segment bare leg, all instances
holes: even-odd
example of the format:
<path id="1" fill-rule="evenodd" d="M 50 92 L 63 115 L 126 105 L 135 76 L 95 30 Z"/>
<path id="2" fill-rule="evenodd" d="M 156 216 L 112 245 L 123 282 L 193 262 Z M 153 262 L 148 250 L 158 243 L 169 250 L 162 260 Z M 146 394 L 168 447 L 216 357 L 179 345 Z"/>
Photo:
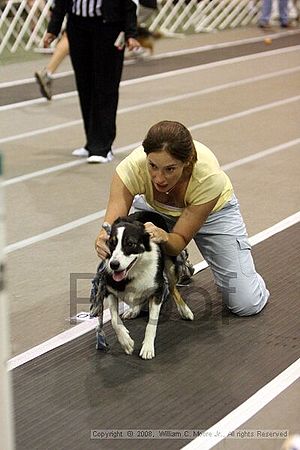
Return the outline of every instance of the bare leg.
<path id="1" fill-rule="evenodd" d="M 42 95 L 50 101 L 52 97 L 52 82 L 53 84 L 52 74 L 56 71 L 58 67 L 66 56 L 68 55 L 69 51 L 69 46 L 68 37 L 65 31 L 62 36 L 55 49 L 55 50 L 46 67 L 39 71 L 35 72 L 35 77 L 40 89 Z"/>
<path id="2" fill-rule="evenodd" d="M 69 44 L 67 34 L 64 32 L 60 40 L 57 45 L 53 54 L 49 62 L 46 67 L 48 74 L 53 74 L 57 69 L 66 56 L 69 54 Z"/>

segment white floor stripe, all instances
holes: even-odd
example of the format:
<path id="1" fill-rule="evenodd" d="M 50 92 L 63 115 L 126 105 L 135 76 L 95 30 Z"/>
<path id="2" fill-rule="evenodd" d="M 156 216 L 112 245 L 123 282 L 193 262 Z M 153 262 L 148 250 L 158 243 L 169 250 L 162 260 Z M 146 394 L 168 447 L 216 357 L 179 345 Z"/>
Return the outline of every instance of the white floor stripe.
<path id="1" fill-rule="evenodd" d="M 256 414 L 264 407 L 300 377 L 300 359 L 298 359 L 285 370 L 258 391 L 242 404 L 209 429 L 201 436 L 200 436 L 181 449 L 188 450 L 208 450 L 212 448 L 228 436 L 229 433 L 235 430 Z"/>
<path id="2" fill-rule="evenodd" d="M 189 127 L 190 131 L 217 124 L 242 117 L 271 108 L 281 106 L 299 100 L 300 96 L 298 96 L 293 98 L 271 103 L 272 104 L 263 105 L 244 111 L 220 118 L 194 125 Z M 80 165 L 86 162 L 86 159 L 82 159 L 62 164 L 23 175 L 6 180 L 2 184 L 2 186 L 8 186 L 34 178 L 52 173 L 58 171 L 71 168 L 72 167 Z M 294 140 L 266 150 L 229 164 L 223 166 L 223 170 L 228 170 L 233 167 L 243 164 L 267 155 L 284 149 L 297 144 L 299 139 Z M 135 148 L 141 143 L 137 142 L 115 149 L 113 153 L 120 154 Z"/>
<path id="3" fill-rule="evenodd" d="M 59 235 L 83 225 L 91 222 L 100 218 L 104 216 L 105 210 L 97 212 L 60 226 L 40 234 L 24 240 L 15 243 L 7 246 L 5 249 L 5 253 L 8 254 L 17 250 L 22 249 L 26 247 L 31 245 Z"/>
<path id="4" fill-rule="evenodd" d="M 42 241 L 64 233 L 86 224 L 104 217 L 106 209 L 101 211 L 94 213 L 58 227 L 52 229 L 40 234 L 6 246 L 5 251 L 6 254 L 22 249 Z M 220 167 L 225 170 L 228 171 L 234 168 L 248 163 L 294 146 L 300 143 L 300 138 L 265 150 L 225 165 Z M 119 152 L 127 150 L 132 147 L 136 147 L 137 143 L 119 149 Z M 9 179 L 8 182 L 4 182 L 3 185 L 9 184 Z M 77 165 L 84 162 L 79 161 Z"/>
<path id="5" fill-rule="evenodd" d="M 195 274 L 208 267 L 208 265 L 206 261 L 204 260 L 194 265 Z"/>
<path id="6" fill-rule="evenodd" d="M 298 212 L 284 219 L 265 230 L 253 236 L 249 239 L 251 244 L 251 245 L 255 245 L 259 243 L 292 226 L 300 222 L 300 212 Z"/>
<path id="7" fill-rule="evenodd" d="M 161 99 L 128 107 L 120 108 L 119 107 L 118 114 L 123 114 L 143 109 L 162 105 L 177 101 L 186 100 L 198 96 L 205 95 L 227 89 L 265 80 L 281 76 L 284 76 L 298 72 L 300 68 L 299 66 L 293 68 L 285 69 L 266 74 L 251 77 L 241 80 L 226 83 L 208 88 L 203 89 Z M 27 132 L 17 135 L 9 136 L 0 139 L 0 144 L 39 135 L 42 134 L 59 130 L 69 127 L 76 126 L 82 123 L 81 119 L 72 121 L 37 130 Z"/>
<path id="8" fill-rule="evenodd" d="M 235 41 L 224 42 L 213 44 L 209 44 L 204 46 L 191 48 L 189 49 L 188 53 L 184 50 L 178 50 L 170 52 L 166 52 L 162 54 L 153 55 L 150 59 L 159 59 L 169 57 L 181 56 L 182 55 L 210 51 L 216 49 L 220 49 L 230 47 L 239 46 L 252 43 L 264 42 L 265 38 L 270 38 L 274 40 L 287 36 L 286 32 L 280 32 L 274 33 L 266 34 L 254 37 L 243 39 Z M 300 32 L 299 30 L 288 30 L 290 31 L 289 35 L 299 34 Z"/>
<path id="9" fill-rule="evenodd" d="M 5 137 L 0 139 L 0 144 L 1 144 L 17 140 L 22 140 L 26 138 L 37 136 L 46 133 L 50 132 L 54 132 L 65 128 L 79 125 L 82 123 L 82 119 L 79 119 L 65 123 L 59 124 L 49 127 L 32 131 L 21 133 L 17 135 Z"/>
<path id="10" fill-rule="evenodd" d="M 183 69 L 178 69 L 170 71 L 138 78 L 123 81 L 119 84 L 121 88 L 127 86 L 143 83 L 155 80 L 181 75 L 198 71 L 207 70 L 212 68 L 251 60 L 266 57 L 277 55 L 283 53 L 285 54 L 299 50 L 300 46 L 298 45 L 291 47 L 267 51 L 249 55 L 214 62 L 195 66 L 188 67 Z M 47 103 L 47 100 L 43 98 L 36 99 L 10 104 L 0 106 L 0 112 L 22 107 L 26 107 L 32 104 Z M 77 96 L 77 91 L 76 91 L 54 95 L 51 100 L 63 99 L 68 97 Z"/>
<path id="11" fill-rule="evenodd" d="M 8 370 L 14 369 L 44 354 L 81 336 L 96 328 L 97 322 L 97 318 L 94 318 L 89 321 L 85 321 L 59 334 L 48 340 L 13 358 L 8 361 L 7 366 Z M 109 311 L 105 309 L 104 314 L 104 322 L 106 323 L 109 319 Z"/>
<path id="12" fill-rule="evenodd" d="M 251 245 L 253 246 L 269 238 L 295 224 L 300 222 L 300 211 L 294 214 L 263 231 L 249 238 Z M 204 260 L 194 265 L 195 274 L 208 267 L 208 263 Z"/>
<path id="13" fill-rule="evenodd" d="M 267 51 L 254 54 L 227 59 L 209 63 L 196 66 L 191 66 L 186 68 L 173 70 L 168 72 L 164 72 L 157 74 L 151 75 L 130 80 L 124 81 L 124 85 L 128 86 L 129 85 L 138 84 L 150 81 L 157 80 L 199 71 L 205 70 L 209 70 L 213 68 L 220 67 L 253 60 L 271 57 L 284 53 L 285 54 L 293 52 L 298 52 L 300 48 L 300 44 L 295 46 L 286 48 Z"/>
<path id="14" fill-rule="evenodd" d="M 31 173 L 19 176 L 3 181 L 2 186 L 8 186 L 34 178 L 41 176 L 47 175 L 54 172 L 71 168 L 72 167 L 81 165 L 86 163 L 86 158 L 79 158 L 73 161 L 48 168 L 44 169 Z M 132 150 L 138 146 L 141 142 L 136 142 L 138 143 L 134 143 L 115 149 L 114 152 L 116 154 L 123 153 L 127 151 Z"/>
<path id="15" fill-rule="evenodd" d="M 192 54 L 195 53 L 210 51 L 214 49 L 226 48 L 227 47 L 239 46 L 251 43 L 263 42 L 265 38 L 270 38 L 274 40 L 280 38 L 284 37 L 288 35 L 292 35 L 299 34 L 299 30 L 289 30 L 285 32 L 272 33 L 267 35 L 261 35 L 254 37 L 231 41 L 200 46 L 180 50 L 176 50 L 168 52 L 160 53 L 149 57 L 149 60 L 156 59 L 163 59 L 168 57 L 172 57 Z M 9 81 L 0 83 L 0 89 L 10 87 L 26 84 L 34 83 L 36 78 L 32 77 L 31 78 Z M 73 74 L 73 70 L 68 70 L 68 71 L 56 73 L 52 75 L 54 79 L 64 78 Z M 124 61 L 124 66 L 133 64 L 136 60 L 128 60 L 130 59 Z"/>
<path id="16" fill-rule="evenodd" d="M 300 95 L 295 96 L 290 98 L 272 102 L 267 104 L 265 104 L 243 111 L 236 113 L 231 114 L 227 116 L 215 119 L 199 124 L 189 127 L 191 131 L 202 128 L 222 123 L 243 117 L 270 109 L 275 108 L 295 102 L 298 102 L 300 99 Z"/>
<path id="17" fill-rule="evenodd" d="M 61 170 L 70 169 L 70 168 L 78 166 L 84 163 L 86 163 L 86 161 L 82 159 L 77 159 L 77 160 L 55 166 L 30 173 L 5 180 L 2 184 L 2 186 L 8 186 L 31 179 L 41 176 L 47 175 Z"/>
<path id="18" fill-rule="evenodd" d="M 35 77 L 29 77 L 31 78 L 27 78 L 10 81 L 4 81 L 0 83 L 0 89 L 18 86 L 22 85 L 27 84 L 35 83 L 36 81 Z M 69 71 L 59 72 L 52 74 L 52 78 L 54 79 L 58 79 L 66 77 L 71 75 L 74 73 L 73 70 L 67 70 Z"/>
<path id="19" fill-rule="evenodd" d="M 222 168 L 224 171 L 228 171 L 239 166 L 252 162 L 264 157 L 269 156 L 278 152 L 300 144 L 300 138 L 298 138 L 291 141 L 275 146 L 248 156 L 224 165 L 223 164 Z"/>
<path id="20" fill-rule="evenodd" d="M 95 319 L 91 319 L 90 321 L 84 322 L 54 337 L 35 347 L 12 358 L 8 362 L 8 369 L 11 370 L 37 357 L 82 335 L 94 329 L 96 324 Z M 254 245 L 265 240 L 299 222 L 300 222 L 300 212 L 299 212 L 285 219 L 265 230 L 257 234 L 250 238 L 250 242 Z M 208 266 L 205 261 L 202 261 L 194 266 L 196 273 Z M 105 324 L 110 318 L 108 310 L 105 310 L 104 319 Z"/>

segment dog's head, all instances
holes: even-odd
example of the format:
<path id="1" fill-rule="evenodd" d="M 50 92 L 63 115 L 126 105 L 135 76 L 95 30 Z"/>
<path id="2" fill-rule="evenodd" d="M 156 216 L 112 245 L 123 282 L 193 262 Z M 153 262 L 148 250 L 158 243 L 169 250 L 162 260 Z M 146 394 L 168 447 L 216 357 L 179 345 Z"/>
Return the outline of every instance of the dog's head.
<path id="1" fill-rule="evenodd" d="M 151 250 L 150 240 L 150 236 L 145 230 L 144 224 L 137 221 L 131 221 L 120 218 L 113 224 L 108 244 L 111 254 L 107 261 L 107 270 L 111 274 L 114 281 L 119 282 L 127 278 L 130 271 L 135 265 L 144 253 Z"/>

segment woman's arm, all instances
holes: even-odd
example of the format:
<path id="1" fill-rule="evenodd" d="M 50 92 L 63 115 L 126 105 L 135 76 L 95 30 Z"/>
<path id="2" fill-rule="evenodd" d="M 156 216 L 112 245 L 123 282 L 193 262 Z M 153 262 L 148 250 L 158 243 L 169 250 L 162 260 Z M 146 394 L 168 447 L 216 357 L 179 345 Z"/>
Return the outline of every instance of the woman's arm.
<path id="1" fill-rule="evenodd" d="M 47 28 L 47 32 L 44 37 L 43 42 L 45 48 L 48 48 L 55 39 L 56 39 L 60 32 L 64 18 L 67 12 L 68 4 L 68 0 L 56 0 L 51 8 L 51 14 L 49 23 Z"/>
<path id="2" fill-rule="evenodd" d="M 133 196 L 126 187 L 118 175 L 115 172 L 111 183 L 109 199 L 104 220 L 104 221 L 111 225 L 118 217 L 127 215 L 131 207 L 132 203 L 134 197 Z M 101 259 L 105 259 L 109 255 L 109 250 L 106 243 L 108 236 L 105 230 L 101 228 L 95 242 L 95 247 L 98 255 Z"/>
<path id="3" fill-rule="evenodd" d="M 172 232 L 168 233 L 161 229 L 156 227 L 150 222 L 145 225 L 147 231 L 155 242 L 159 243 L 163 243 L 167 254 L 174 256 L 178 255 L 187 245 L 205 222 L 208 216 L 211 212 L 216 204 L 220 196 L 207 203 L 200 205 L 186 207 L 173 229 Z"/>
<path id="4" fill-rule="evenodd" d="M 61 30 L 62 24 L 65 16 L 68 11 L 69 1 L 70 0 L 55 0 L 53 7 L 51 9 L 51 14 L 49 23 L 47 28 L 47 32 L 55 36 L 58 36 Z"/>
<path id="5" fill-rule="evenodd" d="M 134 0 L 121 0 L 123 5 L 124 10 L 125 30 L 124 28 L 126 40 L 130 38 L 136 38 L 138 33 L 137 30 L 137 6 Z"/>

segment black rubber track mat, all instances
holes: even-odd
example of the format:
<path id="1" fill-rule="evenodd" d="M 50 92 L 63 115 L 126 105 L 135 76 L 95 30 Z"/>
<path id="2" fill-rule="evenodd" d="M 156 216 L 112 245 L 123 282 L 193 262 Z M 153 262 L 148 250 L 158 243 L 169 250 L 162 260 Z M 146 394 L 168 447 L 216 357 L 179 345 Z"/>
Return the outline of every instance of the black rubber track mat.
<path id="1" fill-rule="evenodd" d="M 136 63 L 124 66 L 122 80 L 129 80 L 174 70 L 176 70 L 233 58 L 292 46 L 299 45 L 299 34 L 292 34 L 285 36 L 274 38 L 271 45 L 267 45 L 263 42 L 263 38 L 259 42 L 234 45 L 222 48 L 208 49 L 204 51 L 157 59 L 143 60 L 137 60 Z M 40 98 L 41 96 L 37 83 L 34 81 L 25 85 L 20 85 L 4 88 L 0 88 L 0 106 Z M 74 77 L 73 74 L 62 78 L 55 79 L 53 83 L 53 95 L 76 90 Z M 199 35 L 199 45 L 201 45 L 201 35 Z M 42 69 L 37 66 L 37 70 Z"/>
<path id="2" fill-rule="evenodd" d="M 149 361 L 141 360 L 138 355 L 147 320 L 146 315 L 126 323 L 136 344 L 134 354 L 130 356 L 125 355 L 118 344 L 109 324 L 104 325 L 111 348 L 108 353 L 96 351 L 94 332 L 89 333 L 13 370 L 13 378 L 17 450 L 28 450 L 149 449 L 178 449 L 187 444 L 189 440 L 179 439 L 144 440 L 122 439 L 90 440 L 92 430 L 203 430 L 210 427 L 233 410 L 299 358 L 300 320 L 299 291 L 300 224 L 296 224 L 255 246 L 253 250 L 257 268 L 265 279 L 271 292 L 269 303 L 259 315 L 246 318 L 240 318 L 230 314 L 223 308 L 208 268 L 197 274 L 189 287 L 182 288 L 182 293 L 195 315 L 195 320 L 191 322 L 181 320 L 173 306 L 166 304 L 159 323 L 156 344 L 156 357 Z"/>

